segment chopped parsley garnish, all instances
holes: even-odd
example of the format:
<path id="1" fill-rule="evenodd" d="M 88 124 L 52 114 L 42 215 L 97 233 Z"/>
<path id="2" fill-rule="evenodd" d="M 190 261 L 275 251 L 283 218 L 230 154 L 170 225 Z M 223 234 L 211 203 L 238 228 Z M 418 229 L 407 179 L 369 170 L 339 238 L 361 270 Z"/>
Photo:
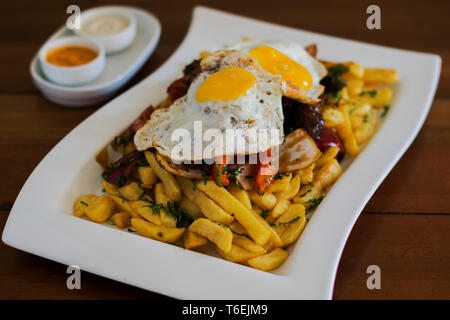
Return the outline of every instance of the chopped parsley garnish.
<path id="1" fill-rule="evenodd" d="M 137 165 L 140 167 L 145 167 L 149 166 L 149 164 L 146 159 L 142 159 L 140 158 L 136 160 Z"/>
<path id="2" fill-rule="evenodd" d="M 133 138 L 130 134 L 129 136 L 121 137 L 122 136 L 116 137 L 115 136 L 114 143 L 119 146 L 120 145 L 126 145 L 130 142 L 131 142 Z"/>
<path id="3" fill-rule="evenodd" d="M 180 208 L 179 207 L 177 203 L 173 202 L 167 202 L 167 207 L 166 213 L 167 215 L 172 217 L 173 218 L 177 221 L 177 226 L 178 228 L 183 227 L 188 227 L 194 220 L 184 209 Z"/>
<path id="4" fill-rule="evenodd" d="M 128 232 L 135 233 L 136 231 L 136 230 L 129 228 L 128 227 Z"/>
<path id="5" fill-rule="evenodd" d="M 146 195 L 146 194 L 147 193 L 143 192 L 139 195 L 138 200 L 142 200 Z"/>
<path id="6" fill-rule="evenodd" d="M 106 223 L 110 225 L 114 225 L 114 224 L 111 220 Z"/>
<path id="7" fill-rule="evenodd" d="M 312 205 L 308 208 L 312 210 L 316 208 L 321 202 L 323 198 L 323 196 L 318 197 L 320 198 L 314 198 L 309 200 L 304 203 L 306 204 L 311 203 Z"/>
<path id="8" fill-rule="evenodd" d="M 122 196 L 120 196 L 120 200 L 121 198 L 123 202 L 129 202 L 129 199 L 126 198 Z"/>
<path id="9" fill-rule="evenodd" d="M 308 193 L 312 191 L 312 189 L 306 189 L 308 190 L 304 190 L 306 191 L 301 195 L 298 197 L 303 197 Z"/>
<path id="10" fill-rule="evenodd" d="M 234 234 L 238 236 L 244 236 L 248 238 L 250 237 L 247 234 L 243 233 L 239 233 L 233 230 L 229 225 L 221 223 L 218 223 L 218 224 L 227 228 Z"/>
<path id="11" fill-rule="evenodd" d="M 374 97 L 377 95 L 377 91 L 375 90 L 362 90 L 359 95 L 359 96 L 363 96 L 363 95 L 367 94 L 371 97 L 373 98 Z"/>
<path id="12" fill-rule="evenodd" d="M 368 123 L 370 118 L 372 115 L 372 111 L 371 111 L 366 115 L 365 114 L 364 118 L 363 122 L 365 123 Z"/>
<path id="13" fill-rule="evenodd" d="M 197 190 L 196 189 L 196 180 L 192 180 L 193 187 L 193 191 Z"/>
<path id="14" fill-rule="evenodd" d="M 288 174 L 283 172 L 277 172 L 274 177 L 274 180 L 279 180 L 283 178 L 284 176 L 288 176 Z"/>
<path id="15" fill-rule="evenodd" d="M 335 82 L 338 82 L 335 84 L 341 84 L 345 85 L 346 84 L 344 80 L 342 80 L 341 76 L 349 71 L 349 69 L 346 65 L 340 64 L 335 64 L 328 69 L 328 75 L 336 79 Z"/>
<path id="16" fill-rule="evenodd" d="M 190 225 L 194 220 L 184 209 L 180 208 L 177 203 L 168 201 L 165 207 L 163 204 L 152 201 L 149 205 L 142 206 L 144 207 L 150 207 L 153 214 L 159 214 L 160 210 L 164 210 L 166 215 L 171 217 L 177 221 L 177 227 L 186 227 Z"/>
<path id="17" fill-rule="evenodd" d="M 387 116 L 385 115 L 388 113 L 390 106 L 384 106 L 384 109 L 381 115 L 381 117 Z"/>
<path id="18" fill-rule="evenodd" d="M 163 204 L 159 204 L 153 201 L 151 201 L 149 205 L 146 205 L 142 207 L 147 207 L 151 208 L 152 212 L 152 214 L 157 214 L 161 211 L 160 210 L 164 209 L 164 205 Z"/>
<path id="19" fill-rule="evenodd" d="M 268 215 L 269 214 L 269 210 L 263 210 L 260 216 L 265 219 Z"/>
<path id="20" fill-rule="evenodd" d="M 80 201 L 80 203 L 86 206 L 89 206 L 86 202 L 82 201 Z"/>
<path id="21" fill-rule="evenodd" d="M 342 99 L 341 92 L 342 91 L 334 91 L 330 94 L 332 94 L 333 99 L 335 99 L 335 106 L 338 106 L 341 99 Z"/>
<path id="22" fill-rule="evenodd" d="M 127 180 L 123 175 L 120 175 L 117 179 L 117 183 L 119 187 L 122 187 L 124 185 Z"/>
<path id="23" fill-rule="evenodd" d="M 274 223 L 271 224 L 271 226 L 284 226 L 286 227 L 293 223 L 294 223 L 300 219 L 300 216 L 298 216 L 294 218 L 287 222 L 280 222 L 276 224 Z"/>
<path id="24" fill-rule="evenodd" d="M 356 109 L 356 107 L 353 107 L 349 112 L 350 116 Z"/>
<path id="25" fill-rule="evenodd" d="M 313 182 L 309 181 L 308 184 L 309 186 L 314 187 L 315 185 Z"/>

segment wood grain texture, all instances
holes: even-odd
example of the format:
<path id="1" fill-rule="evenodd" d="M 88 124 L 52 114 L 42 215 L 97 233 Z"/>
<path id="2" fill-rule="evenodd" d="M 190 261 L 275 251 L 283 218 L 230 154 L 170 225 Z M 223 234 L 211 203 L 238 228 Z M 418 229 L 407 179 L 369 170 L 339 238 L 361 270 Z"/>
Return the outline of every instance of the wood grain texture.
<path id="1" fill-rule="evenodd" d="M 172 0 L 134 0 L 126 3 L 150 10 L 161 20 L 162 34 L 159 46 L 141 70 L 122 91 L 128 89 L 152 72 L 168 58 L 181 42 L 189 25 L 192 9 L 195 4 L 202 4 L 243 15 L 293 27 L 372 43 L 439 54 L 443 59 L 440 83 L 432 108 L 423 128 L 411 146 L 370 200 L 356 224 L 344 250 L 336 280 L 334 299 L 383 299 L 450 298 L 450 162 L 450 65 L 450 31 L 448 19 L 449 1 L 397 1 L 376 1 L 382 12 L 382 30 L 370 31 L 365 27 L 366 9 L 372 1 L 324 0 L 319 2 L 291 1 L 241 1 L 219 0 L 202 1 Z M 3 169 L 0 187 L 0 227 L 2 231 L 11 207 L 20 189 L 33 169 L 58 141 L 99 107 L 73 109 L 57 106 L 45 100 L 33 85 L 29 73 L 29 62 L 39 47 L 66 19 L 65 9 L 72 1 L 35 1 L 15 0 L 1 3 L 2 17 L 0 21 L 0 69 L 2 73 L 0 80 L 0 164 Z M 86 273 L 82 274 L 82 290 L 69 291 L 66 287 L 65 266 L 8 247 L 2 243 L 0 247 L 0 299 L 133 299 L 137 298 L 162 299 L 159 295 Z M 382 274 L 382 290 L 368 290 L 366 286 L 366 267 L 373 264 L 380 265 Z M 82 9 L 105 4 L 124 4 L 119 1 L 97 1 L 77 0 Z"/>

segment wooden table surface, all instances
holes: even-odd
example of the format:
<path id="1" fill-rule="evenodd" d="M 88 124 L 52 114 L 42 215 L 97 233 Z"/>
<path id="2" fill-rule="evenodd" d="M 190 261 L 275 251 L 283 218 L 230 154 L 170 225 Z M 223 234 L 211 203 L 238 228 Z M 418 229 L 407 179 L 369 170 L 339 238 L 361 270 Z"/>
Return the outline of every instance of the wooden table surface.
<path id="1" fill-rule="evenodd" d="M 334 299 L 413 299 L 450 298 L 450 69 L 449 65 L 450 49 L 449 1 L 267 1 L 217 1 L 204 1 L 205 5 L 259 19 L 302 29 L 384 45 L 439 54 L 443 59 L 440 83 L 431 111 L 417 138 L 368 203 L 355 225 L 343 253 L 338 272 L 334 293 Z M 75 109 L 60 107 L 44 99 L 31 82 L 28 67 L 31 58 L 44 40 L 66 20 L 66 7 L 74 1 L 16 1 L 1 1 L 0 35 L 2 40 L 0 44 L 0 141 L 2 177 L 0 187 L 0 225 L 2 230 L 17 194 L 31 172 L 52 147 L 80 122 L 96 110 L 99 106 Z M 69 291 L 66 287 L 66 266 L 12 248 L 0 243 L 0 299 L 108 299 L 161 298 L 162 296 L 87 273 L 82 273 L 82 289 Z M 194 1 L 136 0 L 129 3 L 152 11 L 162 22 L 162 35 L 158 48 L 139 73 L 124 90 L 143 79 L 165 61 L 181 42 L 189 24 Z M 381 7 L 382 30 L 369 31 L 365 25 L 366 9 L 373 2 Z M 366 286 L 366 268 L 370 265 L 379 265 L 381 269 L 381 290 L 368 290 Z M 98 5 L 125 2 L 77 0 L 77 4 L 83 9 Z"/>

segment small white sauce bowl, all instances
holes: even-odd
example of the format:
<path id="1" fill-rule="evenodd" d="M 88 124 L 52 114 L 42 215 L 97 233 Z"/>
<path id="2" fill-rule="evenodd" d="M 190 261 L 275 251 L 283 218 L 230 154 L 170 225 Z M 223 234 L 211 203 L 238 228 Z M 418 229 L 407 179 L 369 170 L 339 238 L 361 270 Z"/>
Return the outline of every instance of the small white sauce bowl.
<path id="1" fill-rule="evenodd" d="M 105 52 L 102 46 L 94 41 L 76 36 L 67 36 L 51 40 L 42 47 L 39 52 L 39 60 L 42 70 L 49 80 L 61 85 L 70 86 L 75 86 L 85 84 L 97 78 L 103 71 L 105 64 Z M 98 53 L 97 57 L 93 60 L 85 64 L 78 66 L 68 67 L 53 65 L 46 60 L 47 54 L 50 49 L 69 46 L 82 46 L 92 49 Z"/>
<path id="2" fill-rule="evenodd" d="M 106 54 L 111 54 L 119 52 L 128 47 L 134 40 L 136 36 L 137 22 L 135 16 L 131 13 L 122 11 L 122 10 L 110 8 L 95 8 L 81 13 L 81 26 L 86 22 L 97 17 L 112 15 L 119 16 L 128 21 L 128 26 L 120 32 L 107 35 L 94 35 L 83 32 L 83 28 L 75 29 L 74 32 L 78 35 L 95 41 L 103 45 Z"/>

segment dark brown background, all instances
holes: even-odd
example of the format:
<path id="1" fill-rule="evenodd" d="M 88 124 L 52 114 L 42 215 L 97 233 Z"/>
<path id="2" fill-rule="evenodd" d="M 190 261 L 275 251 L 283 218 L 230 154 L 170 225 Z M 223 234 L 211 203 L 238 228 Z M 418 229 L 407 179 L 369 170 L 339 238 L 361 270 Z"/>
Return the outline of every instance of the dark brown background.
<path id="1" fill-rule="evenodd" d="M 450 53 L 450 1 L 280 1 L 233 1 L 218 1 L 203 1 L 206 5 L 255 18 L 303 29 L 390 46 L 440 54 L 443 60 L 440 84 L 431 111 L 418 137 L 369 202 L 355 225 L 342 256 L 335 286 L 334 299 L 369 299 L 450 298 L 450 69 L 447 63 Z M 126 2 L 111 1 L 14 1 L 1 1 L 0 38 L 0 151 L 1 155 L 0 212 L 0 224 L 3 228 L 12 205 L 20 189 L 36 165 L 55 144 L 80 122 L 96 110 L 99 106 L 77 109 L 63 108 L 46 101 L 32 84 L 28 70 L 30 59 L 39 47 L 66 19 L 65 9 L 70 4 L 78 4 L 83 10 L 96 5 Z M 8 247 L 0 243 L 0 299 L 114 299 L 157 298 L 162 296 L 86 273 L 82 273 L 82 289 L 70 291 L 66 287 L 65 266 Z M 153 12 L 162 22 L 162 35 L 158 48 L 143 68 L 127 87 L 134 85 L 165 61 L 180 43 L 188 27 L 194 1 L 135 0 L 127 2 Z M 365 26 L 366 9 L 371 3 L 381 6 L 382 30 L 369 31 Z M 382 290 L 367 290 L 366 285 L 366 267 L 373 264 L 381 266 Z"/>

